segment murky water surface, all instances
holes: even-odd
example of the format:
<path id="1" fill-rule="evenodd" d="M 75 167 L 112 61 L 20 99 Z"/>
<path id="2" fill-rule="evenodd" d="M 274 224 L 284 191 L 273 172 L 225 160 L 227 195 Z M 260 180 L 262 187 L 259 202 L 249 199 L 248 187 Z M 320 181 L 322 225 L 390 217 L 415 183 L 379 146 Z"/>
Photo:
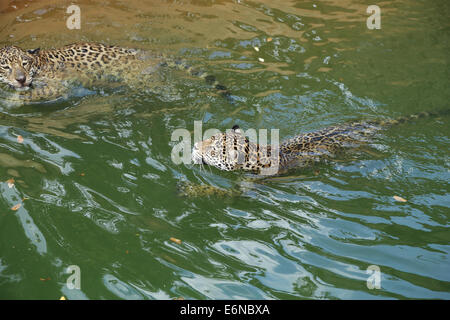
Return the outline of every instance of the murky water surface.
<path id="1" fill-rule="evenodd" d="M 161 92 L 95 89 L 62 101 L 12 107 L 0 100 L 0 213 L 0 297 L 16 299 L 86 299 L 175 299 L 300 299 L 450 298 L 449 170 L 450 162 L 449 117 L 429 118 L 387 130 L 367 151 L 353 154 L 341 160 L 266 181 L 253 181 L 241 197 L 228 198 L 214 197 L 192 198 L 178 196 L 178 186 L 181 181 L 235 189 L 246 176 L 241 173 L 230 173 L 173 163 L 171 134 L 178 128 L 194 131 L 194 121 L 202 121 L 203 129 L 216 128 L 222 131 L 237 124 L 246 129 L 279 129 L 281 139 L 352 119 L 393 117 L 449 107 L 450 4 L 446 1 L 381 1 L 381 30 L 367 29 L 367 1 L 72 1 L 81 8 L 81 30 L 69 30 L 66 26 L 68 1 L 2 1 L 0 7 L 0 46 L 15 44 L 27 49 L 56 47 L 79 41 L 94 41 L 160 52 L 181 58 L 215 75 L 233 94 L 235 104 L 224 99 L 202 81 L 168 68 L 161 78 Z M 68 290 L 66 269 L 73 264 L 81 269 L 81 290 Z M 381 289 L 368 289 L 368 266 L 379 266 Z M 408 201 L 395 201 L 394 194 Z M 22 204 L 16 212 L 10 208 Z"/>

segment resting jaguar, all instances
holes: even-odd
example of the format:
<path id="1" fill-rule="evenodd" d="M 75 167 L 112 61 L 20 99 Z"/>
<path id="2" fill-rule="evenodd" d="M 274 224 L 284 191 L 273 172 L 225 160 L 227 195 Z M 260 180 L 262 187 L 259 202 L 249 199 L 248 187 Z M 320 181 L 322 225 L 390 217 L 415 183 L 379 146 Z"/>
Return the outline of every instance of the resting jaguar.
<path id="1" fill-rule="evenodd" d="M 293 168 L 306 167 L 318 162 L 332 158 L 344 150 L 353 147 L 357 147 L 366 142 L 379 131 L 393 125 L 428 116 L 434 116 L 448 114 L 449 110 L 437 112 L 423 112 L 395 119 L 378 121 L 361 121 L 328 127 L 317 131 L 301 134 L 285 141 L 278 146 L 274 145 L 260 145 L 250 141 L 237 125 L 225 133 L 219 133 L 205 140 L 196 143 L 192 151 L 192 159 L 195 164 L 203 164 L 210 165 L 225 171 L 245 170 L 253 173 L 267 175 L 277 175 L 285 173 Z M 219 189 L 211 186 L 207 193 L 205 186 L 197 187 L 193 184 L 183 188 L 182 193 L 191 196 L 210 195 L 214 194 L 219 195 L 225 194 Z"/>
<path id="2" fill-rule="evenodd" d="M 15 89 L 15 94 L 10 98 L 24 101 L 43 100 L 52 100 L 67 94 L 72 82 L 77 82 L 84 86 L 91 86 L 106 81 L 113 82 L 122 81 L 148 87 L 153 73 L 161 66 L 169 66 L 184 70 L 190 74 L 204 79 L 225 96 L 229 96 L 226 88 L 217 82 L 214 77 L 204 72 L 197 71 L 183 62 L 166 58 L 162 55 L 145 51 L 95 43 L 76 43 L 56 49 L 43 50 L 37 49 L 26 51 L 16 46 L 9 46 L 0 49 L 0 81 Z"/>

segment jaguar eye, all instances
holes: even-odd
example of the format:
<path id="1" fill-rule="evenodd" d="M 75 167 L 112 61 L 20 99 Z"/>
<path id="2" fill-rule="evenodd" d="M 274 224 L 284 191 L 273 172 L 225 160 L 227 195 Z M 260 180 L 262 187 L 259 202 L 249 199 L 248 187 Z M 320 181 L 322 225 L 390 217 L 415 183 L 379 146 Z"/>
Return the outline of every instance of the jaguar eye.
<path id="1" fill-rule="evenodd" d="M 215 136 L 211 136 L 211 140 L 214 141 L 215 140 Z"/>

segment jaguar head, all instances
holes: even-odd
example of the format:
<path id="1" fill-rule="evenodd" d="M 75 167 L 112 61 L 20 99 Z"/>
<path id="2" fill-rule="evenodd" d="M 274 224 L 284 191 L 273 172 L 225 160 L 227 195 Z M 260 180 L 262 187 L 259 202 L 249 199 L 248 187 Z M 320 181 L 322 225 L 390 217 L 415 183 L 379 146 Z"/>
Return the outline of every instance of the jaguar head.
<path id="1" fill-rule="evenodd" d="M 37 70 L 36 55 L 35 57 L 36 50 L 25 51 L 18 47 L 14 46 L 9 46 L 0 49 L 0 81 L 9 85 L 14 88 L 26 88 L 30 87 L 33 81 L 33 77 Z"/>
<path id="2" fill-rule="evenodd" d="M 239 169 L 242 163 L 238 162 L 244 157 L 245 159 L 245 149 L 248 144 L 248 140 L 242 133 L 238 126 L 234 126 L 232 130 L 227 130 L 226 133 L 218 133 L 205 140 L 195 143 L 192 152 L 192 159 L 195 164 L 205 164 L 210 165 L 222 170 L 231 171 Z"/>
<path id="3" fill-rule="evenodd" d="M 242 132 L 238 126 L 234 126 L 231 130 L 228 130 L 224 133 L 218 133 L 205 140 L 195 143 L 192 153 L 192 159 L 195 164 L 204 164 L 212 166 L 225 171 L 234 171 L 240 169 L 259 172 L 262 169 L 268 168 L 273 160 L 271 157 L 271 146 L 261 146 L 250 141 Z"/>

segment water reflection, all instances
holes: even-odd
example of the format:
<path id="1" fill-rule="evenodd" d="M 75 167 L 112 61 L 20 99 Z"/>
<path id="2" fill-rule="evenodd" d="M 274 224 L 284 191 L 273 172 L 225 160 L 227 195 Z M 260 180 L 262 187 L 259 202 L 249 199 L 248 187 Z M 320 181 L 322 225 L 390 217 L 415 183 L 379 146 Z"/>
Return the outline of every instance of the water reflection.
<path id="1" fill-rule="evenodd" d="M 65 30 L 65 3 L 23 1 L 0 7 L 0 45 L 16 44 L 25 48 L 56 47 L 85 39 L 148 49 L 180 56 L 223 79 L 237 101 L 232 105 L 207 89 L 204 83 L 168 71 L 160 88 L 164 93 L 141 91 L 107 90 L 53 104 L 28 105 L 10 109 L 0 101 L 0 167 L 3 181 L 14 177 L 15 187 L 0 183 L 1 224 L 5 228 L 0 241 L 0 292 L 12 293 L 9 298 L 29 298 L 29 292 L 38 292 L 45 298 L 58 299 L 62 294 L 71 299 L 169 299 L 180 297 L 197 299 L 400 298 L 449 298 L 448 254 L 448 119 L 429 119 L 394 129 L 378 140 L 372 152 L 283 177 L 245 184 L 241 174 L 174 164 L 171 160 L 171 133 L 178 128 L 192 130 L 194 121 L 203 119 L 203 128 L 227 129 L 236 123 L 246 128 L 279 128 L 281 138 L 355 118 L 388 117 L 444 106 L 448 100 L 447 53 L 442 13 L 433 5 L 404 1 L 383 7 L 383 28 L 378 34 L 365 30 L 366 5 L 349 1 L 302 2 L 294 1 L 192 1 L 188 3 L 167 1 L 107 1 L 102 7 L 90 1 L 77 1 L 84 17 L 81 30 Z M 177 186 L 180 181 L 206 183 L 226 188 L 245 186 L 244 196 L 227 199 L 212 197 L 193 199 L 179 196 Z M 71 291 L 64 287 L 67 265 L 78 264 L 82 271 L 82 291 Z M 381 291 L 368 290 L 366 268 L 374 263 L 382 269 Z M 44 276 L 52 279 L 46 290 L 37 279 Z M 406 204 L 394 201 L 393 194 L 407 198 Z M 10 209 L 18 202 L 23 204 L 16 212 Z M 17 141 L 18 134 L 24 138 L 23 144 Z"/>

